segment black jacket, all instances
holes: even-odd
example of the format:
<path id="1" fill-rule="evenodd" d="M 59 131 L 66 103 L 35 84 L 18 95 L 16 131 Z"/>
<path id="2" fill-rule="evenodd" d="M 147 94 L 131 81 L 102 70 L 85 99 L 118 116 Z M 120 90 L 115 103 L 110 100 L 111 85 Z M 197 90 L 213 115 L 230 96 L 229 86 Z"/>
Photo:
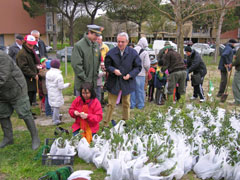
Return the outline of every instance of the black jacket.
<path id="1" fill-rule="evenodd" d="M 187 61 L 187 67 L 189 71 L 188 71 L 189 73 L 193 72 L 195 74 L 200 73 L 201 77 L 204 77 L 207 73 L 207 71 L 206 66 L 198 52 L 197 52 L 194 50 L 192 50 L 192 52 L 190 56 L 188 56 Z"/>
<path id="2" fill-rule="evenodd" d="M 13 58 L 12 59 L 16 62 L 16 58 L 17 54 L 20 50 L 20 49 L 15 42 L 12 46 L 10 46 L 8 53 L 9 56 Z"/>
<path id="3" fill-rule="evenodd" d="M 28 87 L 28 91 L 37 91 L 36 84 L 35 76 L 38 74 L 38 71 L 36 66 L 37 64 L 35 56 L 33 52 L 33 50 L 29 49 L 24 43 L 22 48 L 17 55 L 16 60 L 16 62 L 19 67 L 23 73 L 26 79 L 26 80 Z"/>
<path id="4" fill-rule="evenodd" d="M 46 47 L 44 42 L 40 39 L 39 38 L 38 45 L 36 45 L 35 44 L 34 49 L 36 53 L 39 57 L 39 58 L 46 57 L 48 58 Z"/>
<path id="5" fill-rule="evenodd" d="M 167 68 L 169 72 L 171 75 L 171 73 L 185 70 L 186 70 L 184 62 L 182 58 L 181 59 L 181 55 L 172 49 L 169 49 L 167 54 L 164 54 L 162 58 L 163 62 L 163 70 L 164 72 Z M 161 61 L 159 61 L 158 63 L 160 66 Z"/>
<path id="6" fill-rule="evenodd" d="M 119 91 L 122 90 L 122 95 L 127 95 L 134 91 L 136 89 L 136 85 L 135 78 L 139 73 L 142 69 L 141 60 L 136 50 L 127 46 L 124 51 L 123 55 L 122 57 L 118 47 L 116 47 L 110 50 L 107 54 L 105 60 L 105 66 L 108 73 L 109 71 L 109 75 L 108 77 L 106 86 L 108 91 L 113 94 L 118 95 Z M 117 76 L 113 73 L 115 69 L 119 69 L 122 74 L 122 76 Z M 131 76 L 128 80 L 124 80 L 123 77 L 124 76 L 128 74 Z"/>
<path id="7" fill-rule="evenodd" d="M 218 69 L 224 72 L 226 72 L 225 64 L 226 65 L 230 64 L 232 63 L 233 55 L 233 48 L 234 48 L 231 44 L 227 44 L 222 53 L 221 56 L 218 67 Z"/>

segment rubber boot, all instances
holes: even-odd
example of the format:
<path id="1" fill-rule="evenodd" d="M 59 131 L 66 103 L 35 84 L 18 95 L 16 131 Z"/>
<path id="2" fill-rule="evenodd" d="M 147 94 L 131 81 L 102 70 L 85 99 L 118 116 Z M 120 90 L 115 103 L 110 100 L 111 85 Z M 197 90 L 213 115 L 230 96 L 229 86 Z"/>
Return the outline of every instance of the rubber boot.
<path id="1" fill-rule="evenodd" d="M 36 129 L 35 123 L 32 117 L 31 116 L 27 116 L 29 117 L 24 118 L 24 121 L 27 127 L 30 132 L 32 139 L 32 149 L 35 150 L 39 147 L 40 143 L 40 138 L 39 140 L 38 134 L 37 127 Z"/>
<path id="2" fill-rule="evenodd" d="M 3 148 L 8 145 L 13 144 L 13 136 L 12 125 L 10 119 L 0 119 L 1 126 L 4 134 L 4 137 L 0 145 L 0 148 Z"/>
<path id="3" fill-rule="evenodd" d="M 173 95 L 169 95 L 169 93 L 165 104 L 167 106 L 172 106 L 173 104 Z"/>
<path id="4" fill-rule="evenodd" d="M 158 94 L 158 96 L 156 100 L 157 101 L 157 105 L 164 105 L 163 96 L 163 94 L 161 90 Z"/>

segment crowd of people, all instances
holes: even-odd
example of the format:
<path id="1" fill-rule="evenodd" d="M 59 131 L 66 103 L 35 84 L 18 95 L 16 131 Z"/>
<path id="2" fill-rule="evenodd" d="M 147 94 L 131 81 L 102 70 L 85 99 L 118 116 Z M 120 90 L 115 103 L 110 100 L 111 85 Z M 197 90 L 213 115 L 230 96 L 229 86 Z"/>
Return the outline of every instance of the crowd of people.
<path id="1" fill-rule="evenodd" d="M 158 105 L 165 105 L 169 106 L 174 103 L 178 103 L 184 107 L 187 83 L 190 79 L 193 90 L 192 100 L 199 98 L 200 102 L 205 102 L 205 97 L 204 92 L 202 87 L 207 70 L 206 66 L 199 53 L 188 46 L 184 49 L 188 58 L 184 60 L 179 53 L 175 51 L 168 41 L 165 43 L 164 48 L 159 51 L 156 59 L 150 60 L 148 53 L 145 49 L 149 45 L 147 40 L 144 36 L 140 39 L 135 47 L 129 45 L 129 38 L 127 33 L 122 32 L 117 35 L 117 46 L 109 50 L 108 46 L 102 42 L 102 35 L 103 27 L 95 25 L 87 25 L 88 30 L 84 35 L 84 37 L 75 44 L 72 53 L 71 63 L 74 73 L 74 90 L 76 98 L 72 103 L 69 109 L 69 115 L 76 120 L 72 126 L 72 131 L 74 136 L 80 133 L 85 137 L 90 144 L 92 138 L 99 130 L 99 124 L 102 120 L 104 127 L 109 127 L 110 121 L 114 126 L 116 122 L 112 118 L 116 104 L 122 102 L 122 119 L 127 121 L 130 117 L 130 110 L 135 108 L 142 109 L 145 107 L 146 96 L 149 102 L 153 101 Z M 45 112 L 46 117 L 50 117 L 54 125 L 63 124 L 60 112 L 60 107 L 64 104 L 64 100 L 62 90 L 70 86 L 70 83 L 65 83 L 60 70 L 60 60 L 49 60 L 44 42 L 40 38 L 40 32 L 34 29 L 30 34 L 25 36 L 17 35 L 14 43 L 9 50 L 9 56 L 0 51 L 0 121 L 4 136 L 3 140 L 0 145 L 1 148 L 13 143 L 13 133 L 10 118 L 14 109 L 25 122 L 31 134 L 32 140 L 32 148 L 37 149 L 40 144 L 36 127 L 34 121 L 36 115 L 31 111 L 31 107 L 36 100 L 36 95 L 39 95 L 40 102 L 40 109 Z M 219 69 L 221 73 L 221 80 L 219 90 L 217 96 L 220 97 L 223 95 L 227 85 L 228 73 L 234 65 L 236 69 L 232 86 L 236 106 L 240 104 L 240 49 L 234 56 L 233 51 L 236 41 L 232 38 L 222 53 L 219 65 Z M 104 93 L 106 90 L 108 99 L 105 118 L 103 119 Z M 191 73 L 191 79 L 188 77 Z"/>

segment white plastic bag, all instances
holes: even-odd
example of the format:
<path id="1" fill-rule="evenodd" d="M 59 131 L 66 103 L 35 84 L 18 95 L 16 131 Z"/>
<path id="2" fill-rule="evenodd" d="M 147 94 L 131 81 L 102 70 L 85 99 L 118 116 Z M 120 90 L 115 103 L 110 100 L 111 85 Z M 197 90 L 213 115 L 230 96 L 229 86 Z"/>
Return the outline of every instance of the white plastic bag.
<path id="1" fill-rule="evenodd" d="M 51 146 L 49 154 L 50 152 L 50 155 L 55 155 L 57 151 L 56 138 Z"/>
<path id="2" fill-rule="evenodd" d="M 240 163 L 239 163 L 235 165 L 233 173 L 233 179 L 235 180 L 239 180 L 240 178 Z"/>
<path id="3" fill-rule="evenodd" d="M 122 172 L 122 164 L 121 160 L 117 159 L 113 159 L 109 160 L 109 165 L 108 174 L 110 174 L 110 180 L 122 180 L 123 173 Z"/>
<path id="4" fill-rule="evenodd" d="M 95 152 L 95 149 L 94 148 L 90 148 L 90 146 L 85 137 L 83 137 L 80 141 L 77 148 L 78 154 L 79 157 L 88 163 L 93 161 L 92 160 L 92 159 Z"/>
<path id="5" fill-rule="evenodd" d="M 148 160 L 148 156 L 147 158 L 146 154 L 144 154 L 142 155 L 137 158 L 135 163 L 133 167 L 133 176 L 134 180 L 138 180 L 138 178 L 144 165 L 144 163 Z"/>
<path id="6" fill-rule="evenodd" d="M 96 152 L 93 156 L 92 160 L 96 167 L 99 168 L 103 167 L 103 162 L 109 150 L 108 151 L 109 147 L 109 143 L 107 142 L 103 147 L 101 150 L 101 151 Z"/>
<path id="7" fill-rule="evenodd" d="M 221 167 L 221 163 L 223 162 L 214 162 L 214 160 L 215 152 L 213 148 L 209 153 L 199 158 L 199 160 L 196 164 L 193 169 L 197 176 L 198 177 L 202 179 L 204 179 L 211 178 Z"/>
<path id="8" fill-rule="evenodd" d="M 88 170 L 81 170 L 73 172 L 70 176 L 69 176 L 67 180 L 73 180 L 77 178 L 84 178 L 88 180 L 91 180 L 90 174 L 94 173 L 93 172 Z"/>

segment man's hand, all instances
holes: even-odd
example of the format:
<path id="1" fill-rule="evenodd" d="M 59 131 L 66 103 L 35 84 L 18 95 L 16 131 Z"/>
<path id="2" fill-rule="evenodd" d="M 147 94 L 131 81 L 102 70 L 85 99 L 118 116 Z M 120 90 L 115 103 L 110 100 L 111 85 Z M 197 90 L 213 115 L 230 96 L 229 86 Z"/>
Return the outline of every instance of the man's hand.
<path id="1" fill-rule="evenodd" d="M 130 77 L 132 77 L 128 74 L 125 76 L 123 76 L 124 81 L 125 80 L 129 80 Z"/>
<path id="2" fill-rule="evenodd" d="M 37 74 L 35 77 L 36 80 L 39 80 L 39 78 Z"/>
<path id="3" fill-rule="evenodd" d="M 168 52 L 168 47 L 165 51 L 165 54 L 169 53 Z"/>
<path id="4" fill-rule="evenodd" d="M 115 69 L 114 72 L 115 75 L 120 76 L 122 75 L 120 71 L 121 70 Z"/>
<path id="5" fill-rule="evenodd" d="M 102 71 L 106 71 L 105 65 L 101 63 L 100 68 L 101 66 Z"/>

